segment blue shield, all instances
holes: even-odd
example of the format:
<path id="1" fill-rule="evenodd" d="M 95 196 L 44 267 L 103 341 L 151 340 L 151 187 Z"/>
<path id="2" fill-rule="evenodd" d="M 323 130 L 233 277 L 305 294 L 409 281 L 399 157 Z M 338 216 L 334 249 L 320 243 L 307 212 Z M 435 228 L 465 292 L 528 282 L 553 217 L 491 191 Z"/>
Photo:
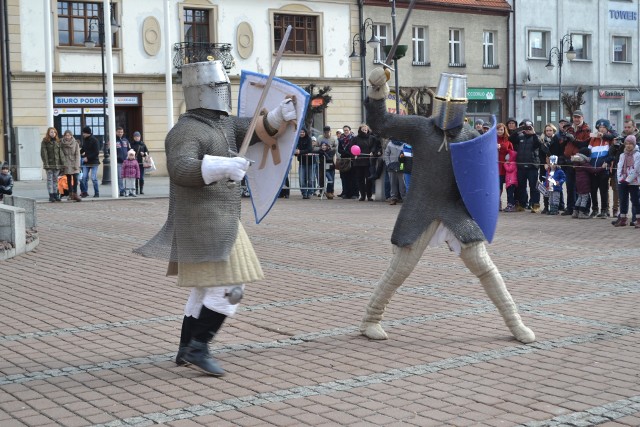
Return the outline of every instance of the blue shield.
<path id="1" fill-rule="evenodd" d="M 494 123 L 492 128 L 483 135 L 468 141 L 450 144 L 451 156 L 455 178 L 464 203 L 469 213 L 483 232 L 487 241 L 492 242 L 496 228 L 499 209 L 499 197 L 498 153 L 496 128 Z"/>

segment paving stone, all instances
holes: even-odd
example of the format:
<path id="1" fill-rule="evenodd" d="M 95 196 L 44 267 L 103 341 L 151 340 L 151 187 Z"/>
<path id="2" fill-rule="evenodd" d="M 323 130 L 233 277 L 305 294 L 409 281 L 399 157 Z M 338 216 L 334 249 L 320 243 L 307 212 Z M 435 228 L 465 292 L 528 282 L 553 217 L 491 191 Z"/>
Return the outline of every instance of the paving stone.
<path id="1" fill-rule="evenodd" d="M 397 212 L 382 204 L 332 200 L 279 200 L 262 224 L 252 222 L 250 204 L 243 200 L 243 222 L 266 273 L 264 281 L 248 285 L 237 315 L 226 320 L 210 349 L 227 371 L 226 377 L 212 378 L 174 364 L 183 306 L 189 291 L 175 286 L 175 278 L 165 276 L 166 262 L 133 256 L 130 251 L 151 237 L 165 223 L 167 199 L 149 198 L 137 200 L 108 200 L 76 205 L 37 203 L 40 244 L 35 251 L 2 264 L 3 284 L 0 305 L 0 426 L 88 425 L 114 423 L 142 426 L 151 421 L 170 426 L 349 425 L 511 425 L 537 422 L 562 425 L 563 416 L 580 423 L 610 417 L 609 425 L 640 425 L 640 387 L 637 375 L 640 329 L 636 308 L 640 305 L 640 249 L 632 229 L 614 231 L 607 221 L 578 222 L 562 217 L 501 213 L 495 240 L 487 248 L 519 306 L 523 320 L 536 331 L 538 342 L 524 346 L 513 339 L 477 281 L 447 247 L 429 248 L 386 309 L 383 324 L 391 339 L 373 342 L 359 335 L 358 326 L 370 293 L 392 257 L 389 241 Z M 120 223 L 121 218 L 144 218 L 131 228 Z M 85 249 L 71 265 L 68 256 L 81 248 Z M 38 316 L 30 316 L 37 304 Z"/>

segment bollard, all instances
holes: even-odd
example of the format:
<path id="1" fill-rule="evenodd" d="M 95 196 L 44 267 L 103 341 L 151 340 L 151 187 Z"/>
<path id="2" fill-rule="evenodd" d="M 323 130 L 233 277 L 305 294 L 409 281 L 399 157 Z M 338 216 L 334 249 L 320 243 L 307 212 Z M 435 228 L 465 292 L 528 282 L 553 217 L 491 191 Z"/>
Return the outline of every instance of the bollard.
<path id="1" fill-rule="evenodd" d="M 103 159 L 103 167 L 102 180 L 101 184 L 106 185 L 111 184 L 110 160 L 109 154 L 105 154 L 104 158 Z"/>

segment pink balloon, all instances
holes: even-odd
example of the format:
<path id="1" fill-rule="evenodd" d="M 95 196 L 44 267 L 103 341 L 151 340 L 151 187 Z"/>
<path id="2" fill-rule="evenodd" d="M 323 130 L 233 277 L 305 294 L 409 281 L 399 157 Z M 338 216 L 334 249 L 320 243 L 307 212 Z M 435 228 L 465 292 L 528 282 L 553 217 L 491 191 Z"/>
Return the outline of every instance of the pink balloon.
<path id="1" fill-rule="evenodd" d="M 351 154 L 355 156 L 357 156 L 361 154 L 361 148 L 359 146 L 355 145 L 354 144 L 351 148 Z"/>

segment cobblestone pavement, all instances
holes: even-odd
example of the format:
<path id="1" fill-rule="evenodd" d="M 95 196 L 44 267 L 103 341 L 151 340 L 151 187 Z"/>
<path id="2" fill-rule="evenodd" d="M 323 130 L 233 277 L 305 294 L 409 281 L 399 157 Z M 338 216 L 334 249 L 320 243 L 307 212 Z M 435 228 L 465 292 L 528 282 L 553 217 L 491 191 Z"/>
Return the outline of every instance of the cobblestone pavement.
<path id="1" fill-rule="evenodd" d="M 294 193 L 289 200 L 280 200 L 260 226 L 254 223 L 248 199 L 243 200 L 244 223 L 265 269 L 266 280 L 248 286 L 240 311 L 227 322 L 213 342 L 212 351 L 228 374 L 221 378 L 203 377 L 198 371 L 173 364 L 187 290 L 175 287 L 175 279 L 164 277 L 165 263 L 132 255 L 131 250 L 149 238 L 163 225 L 168 203 L 166 198 L 103 200 L 92 203 L 38 203 L 40 245 L 35 251 L 0 264 L 0 426 L 144 426 L 160 423 L 171 426 L 427 425 L 553 426 L 640 425 L 640 381 L 638 367 L 640 344 L 640 229 L 611 227 L 609 219 L 577 220 L 524 213 L 501 214 L 496 239 L 488 248 L 519 305 L 524 320 L 536 333 L 538 342 L 526 346 L 513 339 L 480 287 L 479 282 L 446 247 L 428 249 L 416 269 L 389 305 L 384 322 L 390 340 L 374 342 L 360 336 L 357 328 L 373 286 L 391 258 L 390 234 L 400 205 L 338 200 L 304 200 Z"/>

